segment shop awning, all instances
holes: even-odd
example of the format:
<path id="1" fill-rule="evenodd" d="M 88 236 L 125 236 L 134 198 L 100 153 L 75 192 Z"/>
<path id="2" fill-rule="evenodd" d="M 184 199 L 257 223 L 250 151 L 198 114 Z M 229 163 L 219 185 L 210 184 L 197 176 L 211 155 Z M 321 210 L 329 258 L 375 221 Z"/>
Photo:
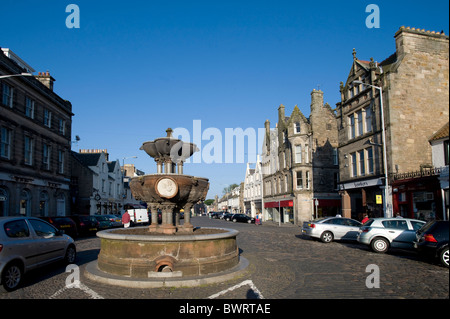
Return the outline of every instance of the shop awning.
<path id="1" fill-rule="evenodd" d="M 281 201 L 265 202 L 264 205 L 265 208 L 270 208 L 287 207 L 293 207 L 293 200 L 283 200 Z"/>

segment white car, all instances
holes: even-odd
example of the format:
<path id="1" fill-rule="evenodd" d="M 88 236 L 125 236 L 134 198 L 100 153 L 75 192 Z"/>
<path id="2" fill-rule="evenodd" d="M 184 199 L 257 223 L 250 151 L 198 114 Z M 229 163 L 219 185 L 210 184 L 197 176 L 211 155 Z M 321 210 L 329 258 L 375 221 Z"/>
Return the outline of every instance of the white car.
<path id="1" fill-rule="evenodd" d="M 43 266 L 53 262 L 63 260 L 67 263 L 74 263 L 76 256 L 76 247 L 72 238 L 40 218 L 16 216 L 18 217 L 0 217 L 0 284 L 3 285 L 3 290 L 10 291 L 17 289 L 23 280 L 23 275 L 29 270 Z"/>
<path id="2" fill-rule="evenodd" d="M 320 218 L 310 222 L 304 222 L 302 229 L 302 233 L 308 236 L 315 238 L 319 238 L 322 242 L 327 243 L 331 242 L 334 240 L 356 240 L 361 225 L 361 223 L 355 220 L 347 218 L 337 217 L 326 217 L 324 218 Z"/>
<path id="3" fill-rule="evenodd" d="M 406 218 L 400 218 L 377 218 L 369 219 L 364 225 L 360 227 L 359 234 L 357 238 L 358 243 L 369 245 L 374 252 L 381 253 L 387 252 L 390 247 L 406 249 L 414 249 L 413 242 L 416 238 L 416 232 L 426 223 L 424 221 Z"/>

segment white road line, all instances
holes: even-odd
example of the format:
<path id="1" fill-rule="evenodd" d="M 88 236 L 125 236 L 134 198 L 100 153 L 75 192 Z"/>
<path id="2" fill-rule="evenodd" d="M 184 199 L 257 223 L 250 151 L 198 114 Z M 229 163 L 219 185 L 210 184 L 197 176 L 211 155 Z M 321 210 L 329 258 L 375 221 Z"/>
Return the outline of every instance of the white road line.
<path id="1" fill-rule="evenodd" d="M 236 289 L 246 285 L 249 285 L 250 287 L 255 293 L 258 299 L 264 299 L 263 295 L 261 293 L 254 284 L 251 280 L 246 280 L 241 283 L 224 290 L 212 295 L 207 298 L 209 299 L 213 299 L 225 294 Z"/>

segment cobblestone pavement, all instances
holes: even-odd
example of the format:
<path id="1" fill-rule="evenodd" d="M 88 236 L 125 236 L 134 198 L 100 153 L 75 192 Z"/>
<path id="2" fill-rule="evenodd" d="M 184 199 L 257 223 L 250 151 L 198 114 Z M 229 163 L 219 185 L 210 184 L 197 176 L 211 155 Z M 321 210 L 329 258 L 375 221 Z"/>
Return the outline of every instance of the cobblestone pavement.
<path id="1" fill-rule="evenodd" d="M 29 273 L 23 287 L 14 292 L 0 295 L 0 299 L 33 299 L 38 298 L 71 299 L 91 299 L 95 298 L 118 299 L 126 298 L 139 299 L 204 299 L 208 298 L 245 299 L 259 298 L 276 299 L 343 298 L 350 299 L 371 298 L 394 299 L 449 299 L 449 270 L 438 265 L 422 260 L 412 251 L 397 250 L 384 254 L 373 254 L 367 247 L 354 242 L 336 242 L 325 244 L 300 235 L 300 228 L 292 225 L 277 225 L 265 223 L 261 226 L 228 222 L 220 220 L 211 220 L 206 217 L 196 217 L 191 220 L 195 226 L 210 226 L 232 228 L 239 230 L 238 243 L 241 253 L 250 263 L 245 274 L 228 282 L 191 288 L 160 288 L 144 289 L 119 287 L 98 283 L 87 279 L 83 274 L 86 264 L 96 259 L 100 249 L 100 238 L 94 237 L 77 239 L 78 261 L 81 286 L 66 288 L 66 280 L 70 274 L 63 265 L 55 265 Z M 365 268 L 372 264 L 379 267 L 379 288 L 366 288 L 366 280 L 373 272 Z"/>

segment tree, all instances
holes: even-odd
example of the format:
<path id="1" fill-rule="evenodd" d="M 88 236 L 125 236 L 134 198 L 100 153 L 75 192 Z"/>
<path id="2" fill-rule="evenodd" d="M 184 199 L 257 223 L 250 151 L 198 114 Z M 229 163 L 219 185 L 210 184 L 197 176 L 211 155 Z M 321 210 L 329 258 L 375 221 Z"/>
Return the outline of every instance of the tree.
<path id="1" fill-rule="evenodd" d="M 208 199 L 204 201 L 205 205 L 209 206 L 213 203 L 214 203 L 215 200 L 213 199 Z"/>
<path id="2" fill-rule="evenodd" d="M 235 188 L 239 186 L 238 184 L 232 184 L 228 186 L 223 189 L 223 195 L 224 195 L 230 192 Z"/>

